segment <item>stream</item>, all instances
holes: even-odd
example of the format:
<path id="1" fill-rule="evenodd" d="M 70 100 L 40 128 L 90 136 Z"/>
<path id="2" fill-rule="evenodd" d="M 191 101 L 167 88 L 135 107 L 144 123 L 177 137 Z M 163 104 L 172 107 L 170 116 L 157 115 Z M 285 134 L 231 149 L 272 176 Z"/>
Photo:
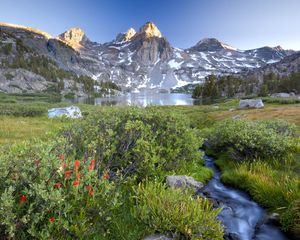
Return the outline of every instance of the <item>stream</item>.
<path id="1" fill-rule="evenodd" d="M 214 176 L 200 193 L 203 194 L 216 203 L 223 209 L 219 216 L 219 218 L 225 227 L 225 239 L 230 240 L 289 240 L 281 231 L 279 227 L 265 221 L 267 215 L 266 211 L 255 202 L 251 200 L 247 194 L 241 191 L 224 185 L 220 180 L 221 172 L 215 164 L 213 158 L 206 155 L 204 157 L 205 165 L 214 171 Z"/>

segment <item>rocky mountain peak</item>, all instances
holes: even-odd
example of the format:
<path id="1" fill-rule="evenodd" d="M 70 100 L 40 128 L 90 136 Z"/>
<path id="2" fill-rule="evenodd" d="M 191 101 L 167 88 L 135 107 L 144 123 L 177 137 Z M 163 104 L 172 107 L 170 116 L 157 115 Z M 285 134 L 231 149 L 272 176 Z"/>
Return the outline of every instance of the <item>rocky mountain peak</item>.
<path id="1" fill-rule="evenodd" d="M 79 28 L 72 28 L 63 33 L 58 36 L 59 39 L 65 42 L 69 45 L 74 48 L 78 48 L 83 43 L 87 41 L 88 39 L 85 34 L 83 30 Z"/>
<path id="2" fill-rule="evenodd" d="M 148 38 L 155 37 L 162 38 L 162 35 L 160 31 L 156 26 L 155 24 L 151 22 L 148 22 L 140 28 L 139 33 L 139 34 L 143 34 L 144 35 Z"/>
<path id="3" fill-rule="evenodd" d="M 135 35 L 136 33 L 135 29 L 131 28 L 129 28 L 125 34 L 124 37 L 124 41 L 128 41 L 132 39 Z"/>
<path id="4" fill-rule="evenodd" d="M 227 44 L 221 42 L 215 38 L 205 38 L 201 40 L 193 47 L 191 47 L 195 50 L 200 51 L 219 51 L 224 49 L 231 50 L 236 50 L 235 48 Z"/>
<path id="5" fill-rule="evenodd" d="M 126 42 L 131 40 L 136 34 L 136 33 L 135 29 L 131 28 L 129 28 L 126 33 L 122 33 L 118 34 L 115 40 L 117 42 Z"/>

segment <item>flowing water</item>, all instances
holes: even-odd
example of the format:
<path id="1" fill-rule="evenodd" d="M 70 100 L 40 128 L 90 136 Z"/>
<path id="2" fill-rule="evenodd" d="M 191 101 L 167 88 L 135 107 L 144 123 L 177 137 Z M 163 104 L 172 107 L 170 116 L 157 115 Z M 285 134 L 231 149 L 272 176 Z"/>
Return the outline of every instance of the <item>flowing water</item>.
<path id="1" fill-rule="evenodd" d="M 221 173 L 217 166 L 214 163 L 214 159 L 205 155 L 204 158 L 206 166 L 210 168 L 214 171 L 214 175 L 206 187 L 201 192 L 208 196 L 211 199 L 219 204 L 223 209 L 219 216 L 219 217 L 226 229 L 226 239 L 238 240 L 288 240 L 288 238 L 282 233 L 278 227 L 269 223 L 263 223 L 267 216 L 266 211 L 256 203 L 250 199 L 248 195 L 241 191 L 226 186 L 221 183 L 220 178 Z"/>

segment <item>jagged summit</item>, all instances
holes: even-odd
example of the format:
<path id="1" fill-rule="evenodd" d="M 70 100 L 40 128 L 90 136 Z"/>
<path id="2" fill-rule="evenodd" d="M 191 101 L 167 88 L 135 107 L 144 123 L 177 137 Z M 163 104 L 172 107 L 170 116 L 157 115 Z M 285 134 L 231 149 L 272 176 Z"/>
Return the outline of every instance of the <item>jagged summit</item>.
<path id="1" fill-rule="evenodd" d="M 135 29 L 131 28 L 129 28 L 126 33 L 122 33 L 118 34 L 116 38 L 116 42 L 126 42 L 131 40 L 136 34 L 136 33 Z"/>
<path id="2" fill-rule="evenodd" d="M 82 29 L 78 28 L 72 28 L 63 33 L 58 36 L 59 39 L 65 42 L 72 47 L 76 49 L 76 48 L 80 47 L 81 44 L 85 42 L 89 40 L 88 39 L 85 34 L 85 33 Z"/>
<path id="3" fill-rule="evenodd" d="M 198 51 L 217 51 L 225 49 L 230 50 L 235 50 L 237 49 L 225 43 L 220 42 L 218 39 L 214 38 L 205 38 L 201 40 L 193 47 L 192 48 Z"/>
<path id="4" fill-rule="evenodd" d="M 139 33 L 139 34 L 143 34 L 148 38 L 155 37 L 162 38 L 162 35 L 159 29 L 157 28 L 155 24 L 151 22 L 148 22 L 140 28 Z"/>

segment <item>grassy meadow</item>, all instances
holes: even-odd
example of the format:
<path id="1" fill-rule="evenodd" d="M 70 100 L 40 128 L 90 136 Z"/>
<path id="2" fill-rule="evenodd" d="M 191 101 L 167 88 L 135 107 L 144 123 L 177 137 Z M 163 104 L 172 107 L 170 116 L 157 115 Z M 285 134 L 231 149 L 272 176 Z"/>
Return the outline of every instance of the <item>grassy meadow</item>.
<path id="1" fill-rule="evenodd" d="M 170 191 L 163 183 L 165 176 L 171 174 L 189 175 L 205 183 L 212 177 L 212 172 L 205 167 L 197 152 L 205 140 L 209 140 L 213 147 L 207 151 L 216 156 L 218 164 L 222 171 L 222 182 L 247 191 L 253 199 L 270 211 L 280 214 L 280 223 L 283 230 L 294 236 L 300 235 L 300 191 L 299 187 L 300 161 L 299 153 L 300 119 L 300 103 L 265 100 L 265 109 L 238 110 L 238 100 L 228 100 L 219 104 L 191 106 L 174 106 L 152 107 L 144 109 L 125 107 L 107 107 L 84 105 L 79 105 L 84 115 L 84 120 L 54 119 L 47 119 L 47 109 L 67 105 L 68 103 L 55 103 L 42 96 L 18 96 L 1 94 L 0 99 L 0 176 L 1 214 L 6 213 L 6 218 L 0 224 L 0 232 L 8 237 L 18 239 L 35 239 L 53 237 L 57 239 L 70 239 L 74 237 L 89 239 L 140 239 L 153 232 L 174 233 L 181 239 L 223 239 L 223 231 L 216 217 L 219 209 L 213 209 L 209 202 L 199 198 L 196 205 L 190 192 L 183 195 L 180 191 Z M 201 220 L 194 218 L 195 213 L 202 216 Z M 205 232 L 199 232 L 199 225 L 205 228 Z M 44 206 L 43 202 L 50 202 L 49 206 Z"/>

